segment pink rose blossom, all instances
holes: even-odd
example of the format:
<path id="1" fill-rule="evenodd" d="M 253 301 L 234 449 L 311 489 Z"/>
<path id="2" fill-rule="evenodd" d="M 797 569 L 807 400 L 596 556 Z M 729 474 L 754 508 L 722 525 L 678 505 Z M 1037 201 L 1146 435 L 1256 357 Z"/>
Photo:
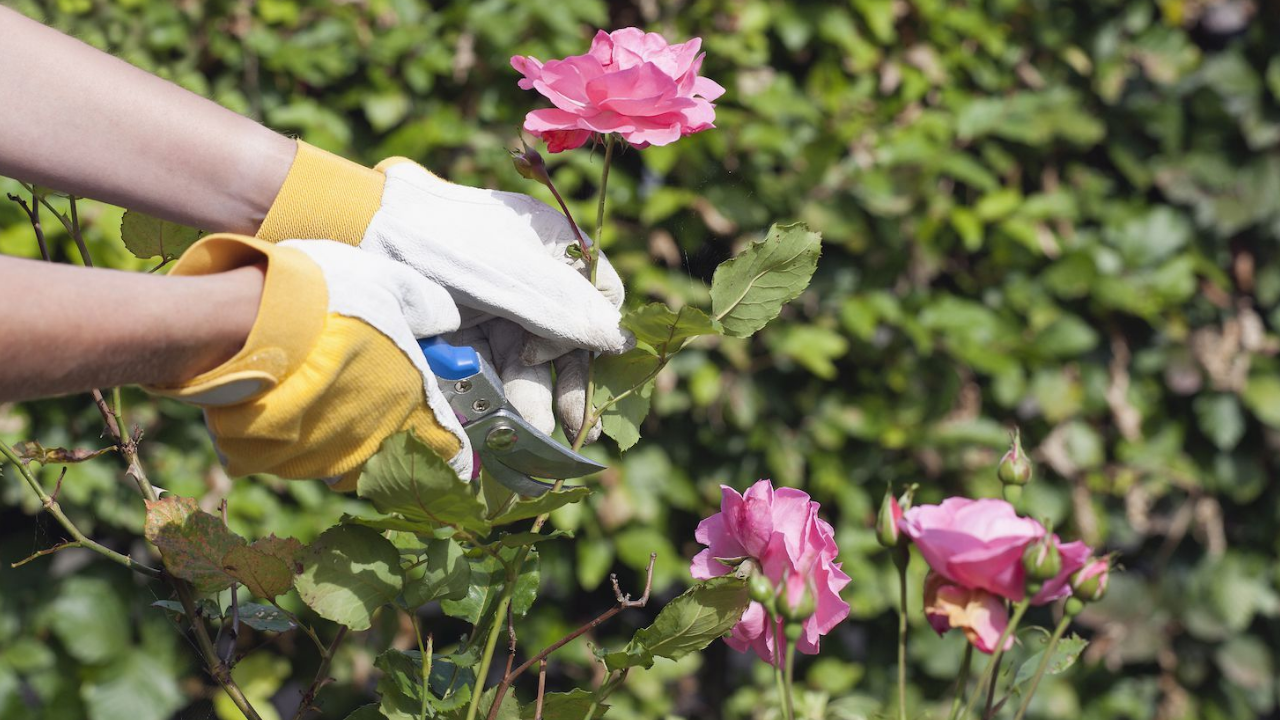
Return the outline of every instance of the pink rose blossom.
<path id="1" fill-rule="evenodd" d="M 1013 601 L 1020 601 L 1025 596 L 1026 576 L 1021 556 L 1027 546 L 1043 537 L 1046 531 L 1039 522 L 1018 516 L 1012 505 L 1002 500 L 984 499 L 948 498 L 939 505 L 921 505 L 908 510 L 900 522 L 900 530 L 911 538 L 931 568 L 944 578 L 965 587 L 985 590 Z M 1063 566 L 1057 576 L 1046 582 L 1032 600 L 1033 604 L 1044 604 L 1070 595 L 1069 577 L 1085 563 L 1092 552 L 1083 542 L 1058 543 Z"/>
<path id="2" fill-rule="evenodd" d="M 695 578 L 705 579 L 726 574 L 731 570 L 715 558 L 750 557 L 757 562 L 762 572 L 775 586 L 785 582 L 786 602 L 798 603 L 807 589 L 814 594 L 816 611 L 803 624 L 803 633 L 795 646 L 802 653 L 817 654 L 821 638 L 847 617 L 850 607 L 838 594 L 851 581 L 835 560 L 837 553 L 832 527 L 818 516 L 819 503 L 811 501 L 808 494 L 793 488 L 782 487 L 775 490 L 769 480 L 760 480 L 743 494 L 723 485 L 721 511 L 703 520 L 696 530 L 695 539 L 709 547 L 692 559 L 691 572 Z M 774 662 L 774 633 L 764 606 L 752 601 L 726 642 L 741 653 L 751 649 L 767 662 Z"/>
<path id="3" fill-rule="evenodd" d="M 940 636 L 952 629 L 961 629 L 970 643 L 980 651 L 989 654 L 993 652 L 1008 624 L 1009 616 L 1003 599 L 985 590 L 966 587 L 952 583 L 936 572 L 930 572 L 926 578 L 924 588 L 924 607 L 927 620 Z M 1010 649 L 1013 644 L 1013 637 L 1006 638 L 1004 650 Z"/>
<path id="4" fill-rule="evenodd" d="M 587 54 L 543 62 L 528 56 L 512 56 L 511 65 L 525 77 L 518 84 L 523 89 L 536 89 L 556 106 L 527 113 L 524 128 L 547 142 L 549 151 L 554 153 L 582 146 L 593 133 L 618 133 L 629 143 L 637 147 L 669 144 L 683 136 L 714 127 L 715 112 L 712 102 L 725 92 L 716 82 L 698 75 L 705 54 L 699 54 L 700 37 L 673 46 L 659 33 L 646 33 L 637 28 L 625 28 L 609 33 L 598 31 Z"/>

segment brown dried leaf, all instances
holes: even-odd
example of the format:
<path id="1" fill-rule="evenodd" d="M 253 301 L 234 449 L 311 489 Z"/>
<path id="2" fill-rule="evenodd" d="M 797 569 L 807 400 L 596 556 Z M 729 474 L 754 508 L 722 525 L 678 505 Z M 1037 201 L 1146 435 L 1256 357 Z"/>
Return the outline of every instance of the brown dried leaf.
<path id="1" fill-rule="evenodd" d="M 94 450 L 86 449 L 46 448 L 37 441 L 26 441 L 14 444 L 14 450 L 21 459 L 27 462 L 36 462 L 43 465 L 56 464 L 69 464 L 87 461 L 114 450 L 115 446 Z"/>
<path id="2" fill-rule="evenodd" d="M 190 581 L 200 593 L 213 593 L 229 587 L 234 579 L 223 570 L 222 559 L 234 549 L 248 545 L 244 539 L 228 530 L 220 519 L 199 509 L 193 498 L 170 496 L 156 501 L 147 501 L 147 515 L 144 534 L 161 552 L 166 569 L 175 576 Z"/>

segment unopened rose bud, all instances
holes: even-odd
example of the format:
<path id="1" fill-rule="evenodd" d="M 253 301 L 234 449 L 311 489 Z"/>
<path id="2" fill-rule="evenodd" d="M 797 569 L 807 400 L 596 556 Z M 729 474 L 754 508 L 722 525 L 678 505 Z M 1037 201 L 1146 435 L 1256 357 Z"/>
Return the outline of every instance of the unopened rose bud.
<path id="1" fill-rule="evenodd" d="M 1031 481 L 1034 473 L 1033 466 L 1023 450 L 1020 441 L 1020 433 L 1016 428 L 1013 437 L 1013 443 L 1010 449 L 1002 458 L 998 468 L 998 478 L 1006 486 L 1024 486 Z"/>
<path id="2" fill-rule="evenodd" d="M 800 623 L 812 616 L 816 609 L 816 601 L 813 593 L 806 584 L 804 591 L 801 596 L 794 603 L 787 597 L 790 593 L 784 593 L 778 604 L 778 610 L 782 617 L 790 623 Z"/>
<path id="3" fill-rule="evenodd" d="M 1028 546 L 1025 550 L 1023 556 L 1023 565 L 1026 571 L 1028 582 L 1039 585 L 1056 577 L 1061 570 L 1062 564 L 1057 542 L 1051 533 L 1047 533 L 1040 540 Z"/>
<path id="4" fill-rule="evenodd" d="M 1096 602 L 1105 596 L 1109 579 L 1110 562 L 1107 558 L 1091 559 L 1071 577 L 1072 595 L 1084 602 Z"/>
<path id="5" fill-rule="evenodd" d="M 763 605 L 771 616 L 776 612 L 776 602 L 777 590 L 771 581 L 762 573 L 756 571 L 748 580 L 748 589 L 750 599 Z"/>
<path id="6" fill-rule="evenodd" d="M 526 144 L 523 144 L 523 150 L 511 150 L 514 167 L 521 176 L 527 179 L 534 180 L 544 185 L 550 186 L 550 181 L 545 164 L 541 156 L 537 151 Z"/>
<path id="7" fill-rule="evenodd" d="M 876 523 L 876 534 L 878 542 L 884 547 L 889 548 L 896 547 L 900 541 L 900 534 L 898 524 L 903 515 L 903 511 L 897 499 L 893 497 L 891 487 L 886 491 L 879 510 Z"/>

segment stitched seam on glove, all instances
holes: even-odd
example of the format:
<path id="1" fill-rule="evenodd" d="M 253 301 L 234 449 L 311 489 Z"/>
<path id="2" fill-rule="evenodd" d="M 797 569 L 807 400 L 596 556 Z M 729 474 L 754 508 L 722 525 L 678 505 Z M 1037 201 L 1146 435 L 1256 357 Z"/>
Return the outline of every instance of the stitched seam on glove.
<path id="1" fill-rule="evenodd" d="M 332 239 L 351 245 L 359 245 L 372 218 L 381 205 L 385 178 L 383 174 L 298 140 L 297 153 L 284 182 L 256 235 L 259 239 L 274 242 L 290 239 Z"/>

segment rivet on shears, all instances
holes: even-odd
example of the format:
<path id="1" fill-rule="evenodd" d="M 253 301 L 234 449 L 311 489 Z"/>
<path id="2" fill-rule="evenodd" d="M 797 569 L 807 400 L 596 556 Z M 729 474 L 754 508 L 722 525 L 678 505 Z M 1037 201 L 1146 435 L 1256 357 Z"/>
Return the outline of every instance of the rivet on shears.
<path id="1" fill-rule="evenodd" d="M 472 409 L 477 413 L 484 413 L 488 411 L 490 406 L 488 400 L 484 399 L 480 399 L 473 402 Z"/>
<path id="2" fill-rule="evenodd" d="M 515 445 L 517 438 L 517 434 L 515 429 L 507 426 L 499 426 L 494 428 L 487 434 L 485 442 L 487 447 L 496 451 L 503 451 L 508 450 Z"/>
<path id="3" fill-rule="evenodd" d="M 456 382 L 454 386 L 455 391 L 460 394 L 464 394 L 468 392 L 472 389 L 472 383 L 468 380 L 461 380 Z"/>

